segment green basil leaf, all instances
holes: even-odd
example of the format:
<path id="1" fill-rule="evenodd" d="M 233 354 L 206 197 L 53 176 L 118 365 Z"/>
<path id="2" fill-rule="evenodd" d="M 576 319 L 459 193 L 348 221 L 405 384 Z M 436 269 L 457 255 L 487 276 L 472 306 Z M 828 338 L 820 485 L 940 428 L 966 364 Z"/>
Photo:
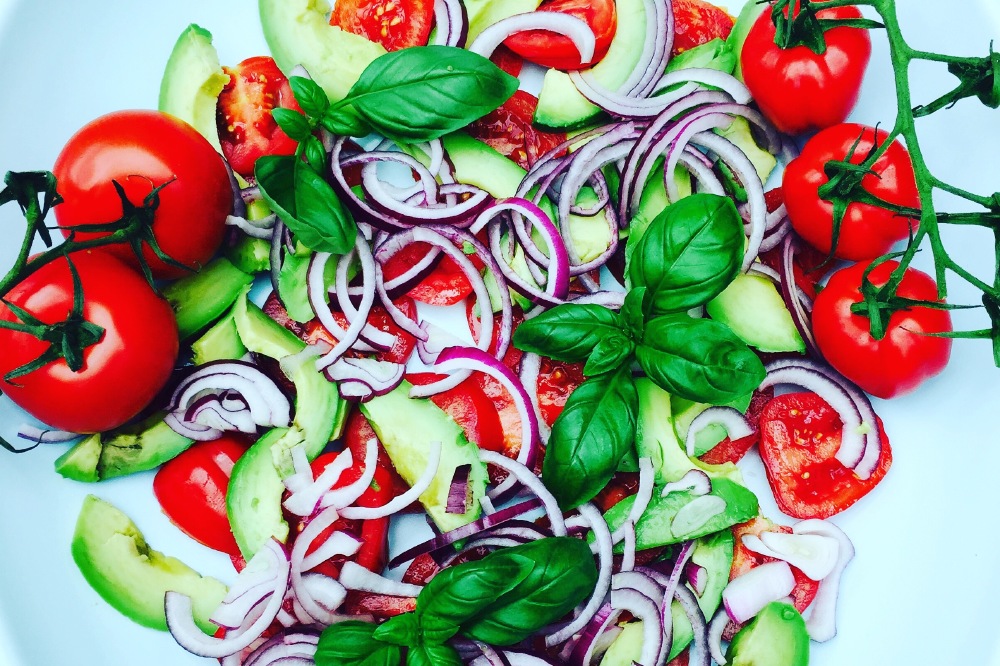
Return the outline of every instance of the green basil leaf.
<path id="1" fill-rule="evenodd" d="M 304 155 L 311 168 L 318 173 L 322 173 L 325 171 L 327 155 L 325 148 L 321 140 L 314 135 L 310 134 L 304 141 Z"/>
<path id="2" fill-rule="evenodd" d="M 577 362 L 586 359 L 602 339 L 622 332 L 621 318 L 614 312 L 602 306 L 594 304 L 579 305 L 563 303 L 529 320 L 524 321 L 514 332 L 513 344 L 524 351 L 532 352 L 565 362 Z"/>
<path id="3" fill-rule="evenodd" d="M 354 245 L 357 233 L 357 226 L 328 183 L 307 164 L 294 156 L 262 156 L 255 165 L 255 175 L 263 197 L 270 207 L 283 221 L 302 244 L 314 250 L 342 254 L 348 252 Z"/>
<path id="4" fill-rule="evenodd" d="M 600 341 L 588 359 L 583 371 L 584 376 L 591 377 L 610 372 L 629 362 L 635 349 L 635 343 L 624 334 L 618 334 L 607 337 Z"/>
<path id="5" fill-rule="evenodd" d="M 739 272 L 745 244 L 742 220 L 732 201 L 725 197 L 705 193 L 692 195 L 666 207 L 651 223 L 634 251 L 629 274 L 633 287 L 646 286 L 649 292 L 651 315 L 657 315 L 684 311 L 707 302 L 723 291 Z"/>
<path id="6" fill-rule="evenodd" d="M 716 38 L 685 51 L 671 58 L 665 70 L 667 73 L 687 68 L 705 68 L 718 70 L 727 73 L 732 73 L 735 69 L 738 59 L 737 54 L 733 46 L 724 40 Z"/>
<path id="7" fill-rule="evenodd" d="M 306 117 L 301 112 L 281 107 L 271 110 L 272 116 L 278 125 L 288 136 L 296 141 L 301 142 L 311 135 L 312 127 Z"/>
<path id="8" fill-rule="evenodd" d="M 387 53 L 374 60 L 364 71 L 343 101 L 344 105 L 350 104 L 379 133 L 393 140 L 410 143 L 432 140 L 463 127 L 496 109 L 518 89 L 518 80 L 502 71 L 488 59 L 460 48 L 444 46 L 420 46 Z"/>
<path id="9" fill-rule="evenodd" d="M 378 626 L 372 623 L 357 621 L 346 621 L 326 627 L 320 637 L 315 656 L 316 666 L 399 666 L 402 662 L 402 652 L 400 647 L 377 640 L 373 635 Z"/>
<path id="10" fill-rule="evenodd" d="M 377 628 L 372 636 L 377 640 L 401 646 L 408 646 L 415 645 L 421 642 L 421 629 L 416 613 L 403 613 L 388 620 Z"/>
<path id="11" fill-rule="evenodd" d="M 756 354 L 724 324 L 712 320 L 670 317 L 661 317 L 647 323 L 643 340 L 636 350 L 636 358 L 649 379 L 671 394 L 697 402 L 724 404 L 750 392 L 760 385 L 766 374 L 762 363 Z"/>
<path id="12" fill-rule="evenodd" d="M 592 593 L 598 574 L 589 546 L 583 540 L 567 537 L 551 537 L 515 547 L 497 551 L 480 562 L 485 566 L 494 566 L 500 562 L 518 560 L 529 563 L 530 573 L 515 587 L 499 598 L 471 623 L 463 624 L 462 634 L 492 645 L 512 645 L 528 638 L 541 629 L 562 618 Z"/>
<path id="13" fill-rule="evenodd" d="M 444 644 L 436 645 L 414 644 L 408 649 L 406 660 L 406 666 L 464 666 L 459 654 L 452 646 Z"/>
<path id="14" fill-rule="evenodd" d="M 332 107 L 320 118 L 320 124 L 334 134 L 343 136 L 362 137 L 366 136 L 372 132 L 372 128 L 350 105 L 340 107 Z"/>
<path id="15" fill-rule="evenodd" d="M 626 294 L 624 302 L 620 312 L 621 317 L 628 332 L 636 339 L 641 339 L 645 325 L 646 313 L 644 307 L 648 290 L 646 287 L 638 287 L 632 289 Z"/>
<path id="16" fill-rule="evenodd" d="M 416 613 L 423 631 L 424 642 L 428 644 L 441 644 L 456 634 L 463 623 L 476 616 L 501 596 L 519 584 L 530 573 L 531 565 L 521 560 L 507 560 L 498 562 L 486 567 L 483 560 L 446 568 L 436 575 L 423 589 L 417 599 Z"/>
<path id="17" fill-rule="evenodd" d="M 289 82 L 296 100 L 300 107 L 308 117 L 315 119 L 322 118 L 330 106 L 329 100 L 322 87 L 309 78 L 297 76 L 290 76 Z"/>
<path id="18" fill-rule="evenodd" d="M 586 380 L 570 394 L 563 411 L 553 425 L 543 464 L 543 480 L 564 510 L 570 510 L 592 499 L 610 480 L 621 460 L 633 444 L 637 425 L 638 396 L 628 367 L 623 367 L 616 372 Z"/>

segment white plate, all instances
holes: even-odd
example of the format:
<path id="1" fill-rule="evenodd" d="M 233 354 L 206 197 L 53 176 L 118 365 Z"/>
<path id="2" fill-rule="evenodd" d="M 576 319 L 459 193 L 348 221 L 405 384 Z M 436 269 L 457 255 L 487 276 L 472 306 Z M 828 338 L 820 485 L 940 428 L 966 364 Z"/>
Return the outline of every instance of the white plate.
<path id="1" fill-rule="evenodd" d="M 835 520 L 854 539 L 858 555 L 845 576 L 838 638 L 813 650 L 813 666 L 908 664 L 1000 664 L 994 609 L 1000 592 L 998 521 L 994 498 L 1000 455 L 996 410 L 1000 400 L 1000 370 L 994 369 L 988 342 L 957 342 L 949 370 L 912 396 L 878 405 L 894 448 L 894 466 L 885 481 L 868 497 Z M 132 0 L 0 0 L 0 171 L 49 168 L 69 135 L 95 116 L 121 108 L 154 108 L 163 66 L 177 35 L 192 21 L 212 30 L 223 63 L 266 52 L 253 0 L 173 0 L 154 4 Z M 93 491 L 132 515 L 153 546 L 186 561 L 203 572 L 231 580 L 229 560 L 187 539 L 160 514 L 150 490 L 151 473 L 90 487 L 60 478 L 51 466 L 64 447 L 48 446 L 17 458 L 0 451 L 0 666 L 127 666 L 201 666 L 212 663 L 186 654 L 168 635 L 136 626 L 106 605 L 83 580 L 69 556 L 69 542 L 83 496 Z M 1000 114 L 964 100 L 956 109 L 920 122 L 927 158 L 938 175 L 984 195 L 1000 188 L 995 156 L 1000 155 Z M 899 0 L 902 24 L 914 47 L 984 56 L 991 38 L 1000 38 L 1000 5 L 994 0 L 954 0 L 948 3 Z M 891 124 L 895 108 L 884 38 L 875 33 L 873 63 L 855 118 L 861 122 Z M 987 280 L 993 270 L 989 233 L 947 230 L 948 246 Z M 927 101 L 953 85 L 941 66 L 917 67 L 916 99 Z M 0 266 L 8 266 L 14 254 L 18 215 L 8 205 L 0 213 L 5 241 L 0 241 Z M 956 313 L 956 324 L 967 329 L 985 327 L 982 313 Z M 766 498 L 766 484 L 759 464 L 746 467 L 748 481 Z M 0 415 L 6 437 L 23 417 L 4 405 Z M 952 302 L 975 302 L 975 294 L 954 282 Z M 764 510 L 780 518 L 769 499 Z"/>

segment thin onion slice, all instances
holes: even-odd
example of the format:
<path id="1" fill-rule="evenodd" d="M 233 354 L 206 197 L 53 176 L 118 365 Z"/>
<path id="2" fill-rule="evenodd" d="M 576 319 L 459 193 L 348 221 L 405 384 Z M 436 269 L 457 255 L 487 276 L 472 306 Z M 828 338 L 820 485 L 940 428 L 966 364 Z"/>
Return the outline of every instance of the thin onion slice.
<path id="1" fill-rule="evenodd" d="M 795 586 L 794 576 L 788 563 L 783 561 L 762 563 L 732 580 L 723 591 L 723 602 L 727 613 L 732 620 L 738 623 L 744 623 L 756 616 L 767 604 L 784 598 L 789 595 Z"/>
<path id="2" fill-rule="evenodd" d="M 793 534 L 816 534 L 836 539 L 839 544 L 838 558 L 835 566 L 831 573 L 821 581 L 812 605 L 812 609 L 806 623 L 807 630 L 813 641 L 824 642 L 830 640 L 836 635 L 836 613 L 840 582 L 843 572 L 856 553 L 854 545 L 845 533 L 838 527 L 829 521 L 812 519 L 802 521 L 792 526 Z"/>
<path id="3" fill-rule="evenodd" d="M 428 464 L 421 476 L 411 488 L 381 507 L 372 508 L 368 507 L 351 506 L 343 508 L 340 513 L 342 517 L 352 520 L 364 520 L 375 519 L 393 515 L 401 511 L 417 500 L 431 485 L 439 468 L 441 458 L 442 446 L 440 441 L 433 441 L 428 455 Z"/>
<path id="4" fill-rule="evenodd" d="M 402 597 L 418 597 L 423 587 L 394 581 L 371 571 L 352 561 L 347 561 L 342 565 L 339 578 L 339 582 L 347 589 L 367 592 L 389 596 Z"/>
<path id="5" fill-rule="evenodd" d="M 559 12 L 535 11 L 515 15 L 498 21 L 481 32 L 469 46 L 468 50 L 488 58 L 504 40 L 514 34 L 530 30 L 543 30 L 568 37 L 573 43 L 579 53 L 582 62 L 590 62 L 593 58 L 596 45 L 596 38 L 593 31 L 587 23 L 580 18 Z"/>

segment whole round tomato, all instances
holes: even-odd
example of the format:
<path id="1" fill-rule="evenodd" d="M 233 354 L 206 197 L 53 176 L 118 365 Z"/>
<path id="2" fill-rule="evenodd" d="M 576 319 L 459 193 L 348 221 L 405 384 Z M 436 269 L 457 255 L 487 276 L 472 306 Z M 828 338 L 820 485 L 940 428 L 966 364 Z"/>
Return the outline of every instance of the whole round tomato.
<path id="1" fill-rule="evenodd" d="M 83 319 L 105 329 L 98 341 L 83 351 L 83 367 L 74 372 L 64 359 L 55 360 L 10 382 L 1 378 L 9 372 L 35 360 L 49 349 L 50 345 L 27 333 L 0 328 L 0 390 L 29 413 L 52 427 L 80 433 L 93 433 L 118 427 L 136 416 L 159 392 L 171 375 L 179 347 L 175 316 L 167 302 L 154 292 L 139 273 L 105 252 L 76 252 L 71 257 L 80 279 L 84 298 Z M 73 308 L 74 290 L 71 272 L 65 260 L 61 259 L 43 266 L 19 284 L 6 296 L 6 300 L 48 325 L 64 321 Z M 0 303 L 0 319 L 9 322 L 20 321 L 6 305 Z"/>
<path id="2" fill-rule="evenodd" d="M 732 31 L 735 23 L 734 18 L 723 9 L 703 0 L 672 0 L 672 9 L 674 17 L 675 31 L 672 53 L 675 55 L 715 39 L 726 39 Z"/>
<path id="3" fill-rule="evenodd" d="M 540 5 L 537 11 L 566 14 L 583 20 L 590 27 L 596 38 L 594 56 L 586 62 L 581 62 L 579 51 L 568 37 L 544 30 L 530 30 L 516 33 L 504 40 L 504 45 L 527 60 L 542 66 L 564 70 L 578 70 L 600 61 L 607 54 L 617 28 L 617 14 L 614 0 L 548 0 Z"/>
<path id="4" fill-rule="evenodd" d="M 292 155 L 299 145 L 278 126 L 271 113 L 274 108 L 300 109 L 288 80 L 270 56 L 257 56 L 246 59 L 234 67 L 225 67 L 224 72 L 229 75 L 229 81 L 218 97 L 216 118 L 220 141 L 224 156 L 233 170 L 245 178 L 253 177 L 256 160 L 263 155 Z"/>
<path id="5" fill-rule="evenodd" d="M 226 494 L 233 467 L 247 449 L 247 442 L 240 436 L 225 432 L 219 439 L 196 443 L 160 468 L 154 477 L 153 490 L 162 509 L 172 523 L 193 539 L 213 549 L 238 557 L 240 552 L 232 532 L 226 509 Z"/>
<path id="6" fill-rule="evenodd" d="M 165 113 L 145 110 L 114 112 L 90 122 L 69 139 L 59 155 L 53 169 L 64 202 L 54 209 L 57 221 L 68 238 L 72 226 L 112 222 L 123 217 L 123 203 L 112 182 L 122 185 L 130 203 L 139 207 L 155 188 L 160 188 L 152 225 L 153 234 L 161 250 L 174 260 L 194 270 L 206 264 L 216 252 L 222 240 L 227 216 L 232 210 L 233 193 L 225 163 L 209 142 L 187 123 Z M 178 278 L 189 272 L 164 262 L 144 243 L 143 256 L 157 278 Z M 138 264 L 133 251 L 127 244 L 117 244 L 106 248 L 129 263 Z M 108 234 L 104 231 L 75 234 L 77 241 Z"/>
<path id="7" fill-rule="evenodd" d="M 389 51 L 427 44 L 434 18 L 434 0 L 336 0 L 330 18 L 330 24 L 351 33 L 362 36 L 373 42 L 379 43 Z"/>
<path id="8" fill-rule="evenodd" d="M 783 49 L 775 43 L 776 30 L 769 11 L 765 11 L 751 27 L 740 55 L 743 78 L 762 112 L 783 132 L 793 134 L 824 128 L 844 121 L 853 109 L 858 99 L 860 88 L 871 55 L 871 41 L 867 30 L 853 27 L 835 27 L 825 32 L 826 51 L 820 55 L 804 44 Z M 820 9 L 816 14 L 819 19 L 853 19 L 863 16 L 855 6 Z"/>
<path id="9" fill-rule="evenodd" d="M 567 137 L 564 133 L 547 132 L 536 129 L 531 122 L 538 104 L 537 98 L 526 91 L 518 90 L 502 105 L 492 112 L 470 124 L 467 130 L 470 135 L 489 145 L 498 152 L 517 162 L 519 166 L 527 170 L 543 155 L 565 141 Z"/>
<path id="10" fill-rule="evenodd" d="M 884 131 L 858 124 L 846 123 L 828 128 L 816 134 L 807 142 L 799 156 L 790 162 L 783 175 L 782 189 L 789 218 L 796 232 L 812 246 L 829 255 L 833 240 L 833 202 L 820 198 L 819 189 L 829 181 L 825 168 L 829 161 L 847 161 L 853 164 L 863 163 L 875 140 L 881 145 L 889 136 Z M 919 221 L 874 205 L 850 202 L 840 224 L 834 256 L 853 261 L 873 259 L 889 251 L 896 242 L 908 238 Z M 868 174 L 861 179 L 860 186 L 875 197 L 898 206 L 917 209 L 920 203 L 912 162 L 908 153 L 901 143 L 894 141 L 872 167 L 876 175 Z M 847 157 L 853 146 L 854 151 L 849 161 Z"/>
<path id="11" fill-rule="evenodd" d="M 949 332 L 953 329 L 949 311 L 916 306 L 896 311 L 889 317 L 885 336 L 879 340 L 871 338 L 868 317 L 851 312 L 851 305 L 862 301 L 860 286 L 866 264 L 856 264 L 835 272 L 814 302 L 812 322 L 817 343 L 824 356 L 832 366 L 867 392 L 880 398 L 889 398 L 909 392 L 944 369 L 950 357 L 951 339 L 925 334 Z M 897 291 L 898 297 L 937 302 L 937 286 L 931 277 L 914 268 L 907 268 Z M 876 287 L 883 286 L 899 263 L 890 261 L 875 268 L 868 277 Z"/>

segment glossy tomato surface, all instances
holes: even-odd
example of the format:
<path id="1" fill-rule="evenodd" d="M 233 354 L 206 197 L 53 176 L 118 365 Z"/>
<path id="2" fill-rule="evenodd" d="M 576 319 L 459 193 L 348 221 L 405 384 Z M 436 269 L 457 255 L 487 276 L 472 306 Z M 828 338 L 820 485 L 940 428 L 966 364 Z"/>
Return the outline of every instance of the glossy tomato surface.
<path id="1" fill-rule="evenodd" d="M 77 432 L 99 432 L 117 427 L 139 414 L 159 392 L 171 375 L 178 352 L 178 335 L 173 312 L 167 302 L 154 292 L 140 274 L 108 253 L 94 251 L 74 253 L 71 258 L 79 275 L 84 298 L 83 319 L 105 329 L 98 342 L 83 351 L 83 368 L 74 373 L 64 360 L 55 360 L 11 382 L 0 379 L 0 389 L 12 400 L 31 414 L 52 427 Z M 7 300 L 47 324 L 64 321 L 72 309 L 74 300 L 73 280 L 69 267 L 63 259 L 42 267 L 18 285 L 6 296 Z M 49 349 L 49 345 L 26 333 L 0 328 L 0 377 L 36 359 Z M 9 308 L 0 303 L 0 318 L 9 322 L 19 321 Z"/>
<path id="2" fill-rule="evenodd" d="M 551 12 L 572 16 L 586 22 L 595 36 L 594 57 L 583 63 L 578 50 L 568 37 L 544 30 L 529 30 L 516 33 L 505 40 L 504 45 L 527 60 L 542 66 L 565 70 L 579 70 L 600 61 L 607 53 L 617 28 L 617 14 L 614 0 L 547 0 L 538 7 L 538 11 Z"/>
<path id="3" fill-rule="evenodd" d="M 64 202 L 54 209 L 56 220 L 67 236 L 74 225 L 110 223 L 123 217 L 123 203 L 112 182 L 121 184 L 131 205 L 140 206 L 155 188 L 160 188 L 152 225 L 153 233 L 162 251 L 176 261 L 195 270 L 206 264 L 219 248 L 225 228 L 225 221 L 232 208 L 233 194 L 225 164 L 211 144 L 188 124 L 167 114 L 155 111 L 119 111 L 101 117 L 86 125 L 70 138 L 61 151 L 53 167 Z M 148 246 L 144 246 L 143 255 L 157 278 L 175 278 L 187 275 L 189 271 L 167 264 L 156 256 Z M 108 250 L 131 264 L 137 261 L 131 248 L 124 244 L 108 246 Z M 77 241 L 104 234 L 76 233 Z"/>
<path id="4" fill-rule="evenodd" d="M 827 362 L 867 392 L 882 398 L 890 398 L 910 392 L 945 368 L 950 357 L 952 342 L 950 338 L 929 335 L 953 330 L 949 311 L 914 305 L 894 312 L 888 319 L 885 336 L 878 340 L 871 337 L 869 317 L 851 312 L 852 305 L 863 300 L 859 287 L 867 265 L 859 263 L 835 272 L 814 303 L 812 321 L 817 343 Z M 930 276 L 914 268 L 907 268 L 896 294 L 901 298 L 935 302 L 939 302 L 936 283 Z M 892 260 L 874 268 L 869 277 L 873 285 L 880 287 L 887 282 L 898 263 Z"/>
<path id="5" fill-rule="evenodd" d="M 675 55 L 715 39 L 726 39 L 732 31 L 735 22 L 733 17 L 722 8 L 703 0 L 672 0 L 675 28 L 673 51 Z"/>
<path id="6" fill-rule="evenodd" d="M 796 232 L 816 249 L 829 254 L 834 241 L 834 202 L 819 195 L 819 189 L 828 183 L 827 164 L 832 161 L 860 164 L 865 161 L 874 144 L 883 144 L 888 137 L 886 131 L 852 123 L 844 123 L 826 129 L 816 134 L 807 142 L 799 156 L 790 162 L 783 175 L 782 189 L 789 218 Z M 917 220 L 876 205 L 854 202 L 848 204 L 840 225 L 833 254 L 839 258 L 855 261 L 874 258 L 890 251 L 896 242 L 906 239 L 917 226 Z M 920 204 L 911 158 L 900 142 L 894 141 L 872 167 L 873 174 L 864 175 L 859 186 L 870 194 L 892 205 L 919 210 Z"/>
<path id="7" fill-rule="evenodd" d="M 775 28 L 770 12 L 764 11 L 749 31 L 740 56 L 744 80 L 761 110 L 782 132 L 798 134 L 831 126 L 844 121 L 856 105 L 871 53 L 871 40 L 867 30 L 853 27 L 836 27 L 824 32 L 826 50 L 820 55 L 802 44 L 784 50 L 775 43 Z M 820 10 L 816 14 L 819 19 L 852 19 L 861 17 L 860 11 L 854 5 Z"/>
<path id="8" fill-rule="evenodd" d="M 375 354 L 379 360 L 403 364 L 411 357 L 417 340 L 397 325 L 382 305 L 375 305 L 368 319 L 369 324 L 379 330 L 394 336 L 394 343 L 387 351 L 380 351 Z M 286 327 L 301 335 L 304 340 L 311 344 L 322 340 L 335 345 L 338 340 L 328 334 L 325 328 L 315 319 L 300 327 L 289 325 L 296 324 L 289 319 L 289 324 L 283 323 Z M 403 296 L 392 301 L 406 317 L 416 321 L 417 316 L 416 305 L 411 297 Z M 345 315 L 339 311 L 333 313 L 333 318 L 345 331 L 349 325 Z M 299 327 L 301 332 L 296 332 Z"/>
<path id="9" fill-rule="evenodd" d="M 471 377 L 453 388 L 430 396 L 431 401 L 450 416 L 463 430 L 469 440 L 481 448 L 493 451 L 503 451 L 504 434 L 501 422 L 494 404 L 475 380 Z M 409 373 L 405 379 L 415 385 L 424 385 L 444 378 L 444 376 L 431 373 Z"/>
<path id="10" fill-rule="evenodd" d="M 882 448 L 875 470 L 869 478 L 863 479 L 835 458 L 841 444 L 843 425 L 836 411 L 815 393 L 792 393 L 777 396 L 765 407 L 760 420 L 761 438 L 759 447 L 769 482 L 779 509 L 787 515 L 803 519 L 816 518 L 823 519 L 844 511 L 870 492 L 884 477 L 890 467 L 892 456 L 889 441 L 879 420 Z"/>
<path id="11" fill-rule="evenodd" d="M 449 256 L 439 253 L 428 273 L 407 291 L 407 297 L 430 305 L 443 306 L 455 305 L 463 300 L 473 292 L 473 286 L 459 265 Z M 403 275 L 426 257 L 433 249 L 431 245 L 423 242 L 416 242 L 408 245 L 391 257 L 383 266 L 383 276 L 387 282 Z"/>
<path id="12" fill-rule="evenodd" d="M 239 558 L 240 552 L 232 532 L 226 509 L 226 494 L 233 467 L 249 444 L 241 437 L 226 433 L 216 440 L 196 443 L 160 468 L 154 477 L 153 490 L 164 513 L 181 531 L 202 544 Z"/>
<path id="13" fill-rule="evenodd" d="M 434 0 L 338 0 L 334 4 L 330 19 L 330 24 L 378 43 L 390 51 L 427 44 L 434 17 Z"/>
<path id="14" fill-rule="evenodd" d="M 265 155 L 293 155 L 298 145 L 278 126 L 271 113 L 275 108 L 300 109 L 288 80 L 270 56 L 255 56 L 247 59 L 232 67 L 224 67 L 225 73 L 229 75 L 229 81 L 219 96 L 217 106 L 217 126 L 223 153 L 233 170 L 245 178 L 252 178 L 257 159 Z"/>

